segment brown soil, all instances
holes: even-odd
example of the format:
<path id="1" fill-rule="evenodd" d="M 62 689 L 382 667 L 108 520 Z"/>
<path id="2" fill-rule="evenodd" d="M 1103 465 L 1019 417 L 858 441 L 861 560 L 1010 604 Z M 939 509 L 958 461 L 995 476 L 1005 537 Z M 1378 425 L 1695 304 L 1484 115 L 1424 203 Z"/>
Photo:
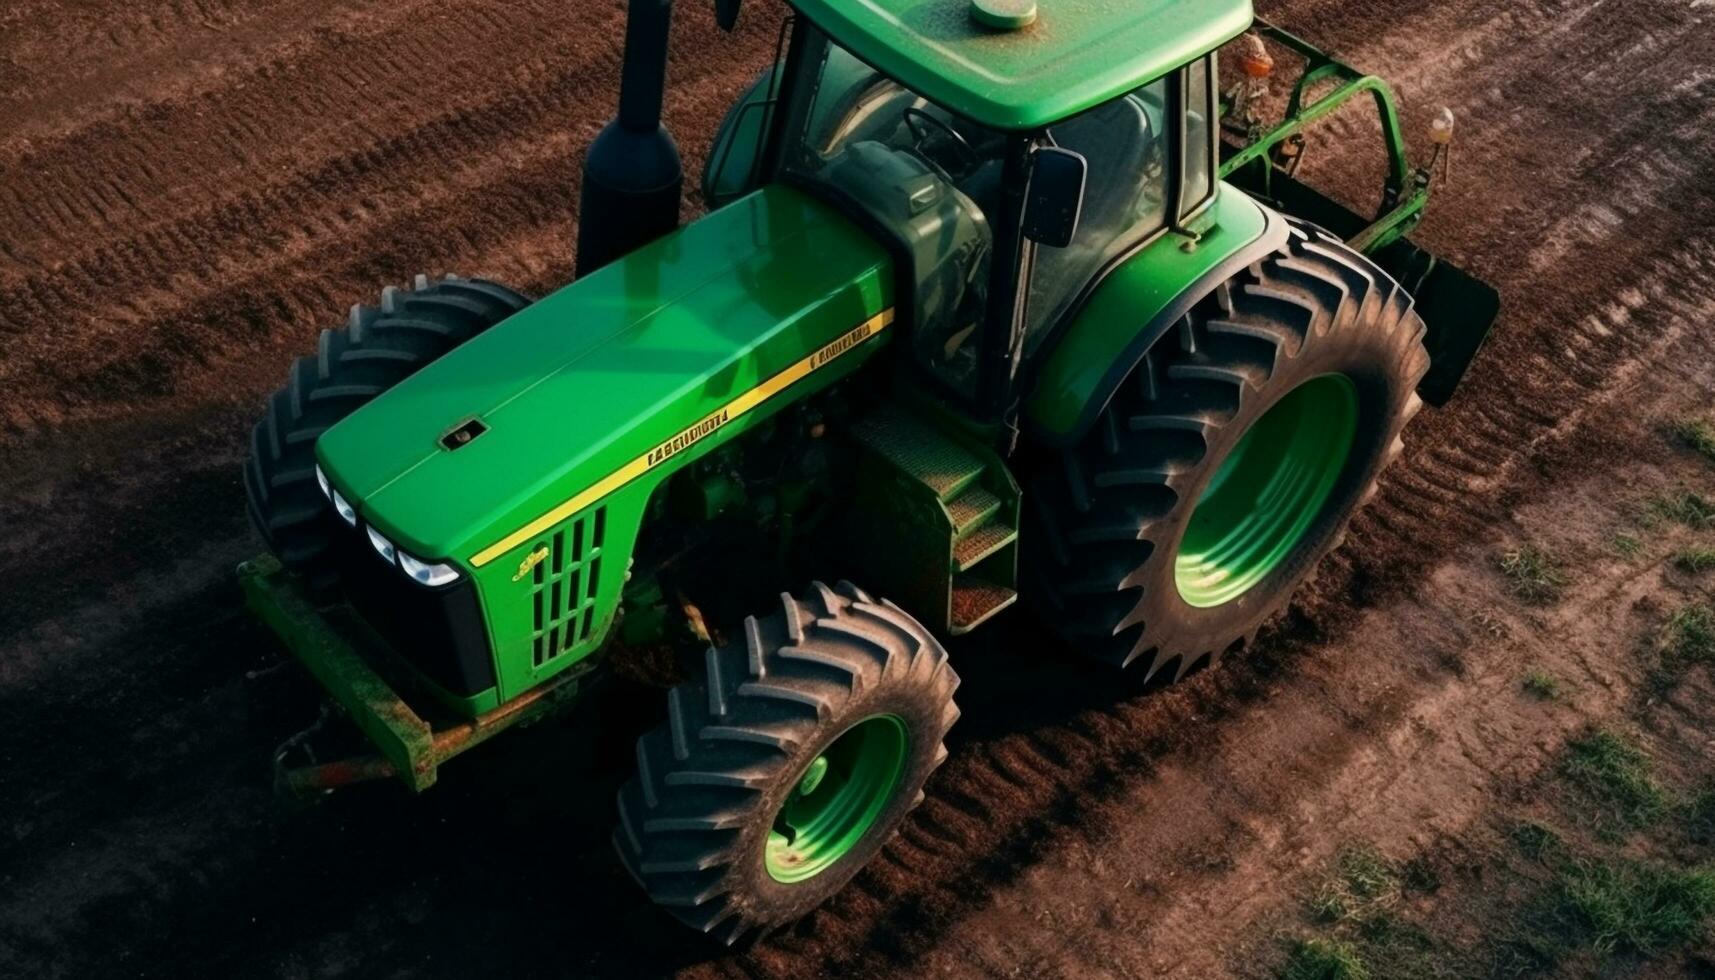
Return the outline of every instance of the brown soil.
<path id="1" fill-rule="evenodd" d="M 451 768 L 427 797 L 377 786 L 288 813 L 268 793 L 267 753 L 315 714 L 315 689 L 242 611 L 230 569 L 254 550 L 237 475 L 249 421 L 286 362 L 346 307 L 420 271 L 492 276 L 540 293 L 569 277 L 579 151 L 611 109 L 622 15 L 618 3 L 379 0 L 16 0 L 0 12 L 0 528 L 0 946 L 0 976 L 868 975 L 1215 976 L 1268 973 L 1306 886 L 1343 847 L 1364 840 L 1398 861 L 1427 855 L 1450 868 L 1446 893 L 1419 911 L 1465 942 L 1480 942 L 1489 905 L 1469 874 L 1494 862 L 1482 845 L 1512 815 L 1552 808 L 1552 767 L 1569 735 L 1590 722 L 1642 725 L 1678 779 L 1707 775 L 1715 699 L 1702 681 L 1652 707 L 1637 647 L 1681 597 L 1709 589 L 1667 568 L 1663 540 L 1632 561 L 1606 547 L 1644 494 L 1684 482 L 1715 490 L 1715 470 L 1671 448 L 1655 429 L 1661 417 L 1715 403 L 1715 5 L 1674 0 L 1459 0 L 1446 4 L 1290 0 L 1265 12 L 1400 85 L 1414 134 L 1443 103 L 1461 116 L 1454 175 L 1419 238 L 1501 288 L 1507 309 L 1497 334 L 1453 407 L 1419 417 L 1404 461 L 1321 578 L 1258 649 L 1173 691 L 1151 693 L 1053 650 L 1020 616 L 960 651 L 965 717 L 928 803 L 876 866 L 804 926 L 745 953 L 714 952 L 653 912 L 607 852 L 611 800 L 627 754 L 612 722 L 638 706 L 626 689 L 571 722 L 520 733 Z M 679 10 L 669 120 L 695 173 L 719 115 L 772 50 L 779 10 L 755 3 L 737 37 L 718 36 L 704 3 Z M 1523 540 L 1546 542 L 1575 569 L 1561 602 L 1532 608 L 1506 597 L 1493 555 Z M 1519 677 L 1534 667 L 1564 680 L 1566 700 L 1545 707 L 1519 695 Z M 1363 164 L 1323 153 L 1310 172 L 1357 197 Z M 1573 962 L 1562 975 L 1637 967 Z M 1698 970 L 1685 955 L 1650 969 Z"/>

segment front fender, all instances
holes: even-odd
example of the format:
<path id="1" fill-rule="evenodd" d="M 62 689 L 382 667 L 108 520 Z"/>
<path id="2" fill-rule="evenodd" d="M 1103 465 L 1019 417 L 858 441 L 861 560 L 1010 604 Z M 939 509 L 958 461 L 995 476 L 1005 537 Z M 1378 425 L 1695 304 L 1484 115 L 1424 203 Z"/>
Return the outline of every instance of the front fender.
<path id="1" fill-rule="evenodd" d="M 1189 252 L 1178 243 L 1186 240 L 1169 234 L 1119 263 L 1100 281 L 1049 350 L 1026 395 L 1022 413 L 1026 431 L 1041 445 L 1064 448 L 1077 442 L 1091 427 L 1118 389 L 1153 345 L 1200 300 L 1249 264 L 1283 246 L 1289 231 L 1282 217 L 1235 188 L 1223 185 L 1214 205 L 1212 226 Z"/>

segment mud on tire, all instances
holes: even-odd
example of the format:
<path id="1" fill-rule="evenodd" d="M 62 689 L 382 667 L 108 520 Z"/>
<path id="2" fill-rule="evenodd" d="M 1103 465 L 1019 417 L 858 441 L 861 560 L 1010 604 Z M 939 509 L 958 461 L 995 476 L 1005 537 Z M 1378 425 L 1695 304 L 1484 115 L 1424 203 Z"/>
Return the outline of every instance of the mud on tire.
<path id="1" fill-rule="evenodd" d="M 1378 476 L 1401 452 L 1400 432 L 1422 405 L 1414 389 L 1430 365 L 1422 340 L 1425 329 L 1407 293 L 1370 261 L 1318 229 L 1294 223 L 1285 246 L 1216 289 L 1152 350 L 1080 444 L 1043 462 L 1029 485 L 1026 597 L 1044 620 L 1075 648 L 1120 667 L 1140 660 L 1148 675 L 1174 679 L 1249 642 L 1341 540 L 1353 513 L 1373 496 Z M 1193 606 L 1181 592 L 1175 567 L 1191 518 L 1218 472 L 1252 426 L 1307 382 L 1329 376 L 1346 378 L 1357 401 L 1352 443 L 1325 498 L 1289 552 L 1248 590 L 1210 609 Z"/>
<path id="2" fill-rule="evenodd" d="M 923 783 L 947 756 L 942 739 L 959 715 L 952 696 L 959 682 L 945 651 L 926 629 L 890 603 L 877 601 L 846 582 L 833 589 L 816 582 L 802 599 L 783 594 L 779 613 L 746 620 L 743 639 L 707 651 L 703 675 L 670 690 L 668 723 L 638 740 L 636 776 L 620 790 L 614 845 L 622 862 L 651 898 L 680 920 L 729 944 L 755 937 L 800 918 L 836 892 L 878 852 L 908 812 L 923 799 Z M 901 722 L 907 738 L 896 783 L 860 839 L 835 862 L 804 880 L 781 882 L 770 870 L 768 848 L 777 815 L 818 759 L 855 727 L 889 716 Z"/>
<path id="3" fill-rule="evenodd" d="M 419 275 L 410 291 L 388 286 L 377 306 L 353 306 L 346 326 L 321 332 L 316 355 L 297 358 L 286 385 L 269 398 L 264 419 L 254 428 L 244 474 L 250 516 L 272 552 L 316 592 L 329 590 L 338 579 L 330 556 L 338 522 L 315 478 L 315 442 L 323 432 L 383 392 L 468 339 L 525 308 L 530 300 L 502 285 L 448 276 L 436 282 Z"/>

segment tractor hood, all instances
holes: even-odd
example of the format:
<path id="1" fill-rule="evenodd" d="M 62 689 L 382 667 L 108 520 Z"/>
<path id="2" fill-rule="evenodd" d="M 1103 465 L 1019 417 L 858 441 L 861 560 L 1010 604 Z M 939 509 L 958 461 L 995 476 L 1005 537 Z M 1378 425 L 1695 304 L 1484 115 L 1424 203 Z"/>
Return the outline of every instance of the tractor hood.
<path id="1" fill-rule="evenodd" d="M 551 295 L 452 351 L 324 433 L 317 446 L 322 467 L 367 521 L 417 557 L 481 567 L 570 505 L 645 478 L 659 479 L 691 453 L 688 448 L 741 412 L 750 423 L 795 400 L 799 384 L 820 362 L 867 339 L 892 319 L 890 261 L 881 247 L 833 210 L 796 191 L 772 186 L 723 208 Z M 442 438 L 475 420 L 482 433 L 455 450 L 444 447 Z"/>

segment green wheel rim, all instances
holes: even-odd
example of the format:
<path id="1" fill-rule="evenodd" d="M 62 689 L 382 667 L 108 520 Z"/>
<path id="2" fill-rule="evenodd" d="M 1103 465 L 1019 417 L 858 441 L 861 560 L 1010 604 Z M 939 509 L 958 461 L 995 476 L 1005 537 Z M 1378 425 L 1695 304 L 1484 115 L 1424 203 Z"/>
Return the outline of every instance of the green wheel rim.
<path id="1" fill-rule="evenodd" d="M 896 793 L 906 765 L 908 740 L 904 721 L 890 714 L 866 719 L 849 728 L 804 769 L 775 819 L 766 845 L 765 866 L 772 879 L 785 883 L 802 882 L 824 871 L 845 857 L 867 834 Z"/>
<path id="2" fill-rule="evenodd" d="M 1356 435 L 1357 397 L 1353 383 L 1343 375 L 1324 375 L 1301 384 L 1253 424 L 1223 463 L 1197 503 L 1176 558 L 1176 582 L 1183 601 L 1196 608 L 1214 608 L 1232 601 L 1258 584 L 1297 550 L 1304 536 L 1324 508 L 1350 456 Z"/>

